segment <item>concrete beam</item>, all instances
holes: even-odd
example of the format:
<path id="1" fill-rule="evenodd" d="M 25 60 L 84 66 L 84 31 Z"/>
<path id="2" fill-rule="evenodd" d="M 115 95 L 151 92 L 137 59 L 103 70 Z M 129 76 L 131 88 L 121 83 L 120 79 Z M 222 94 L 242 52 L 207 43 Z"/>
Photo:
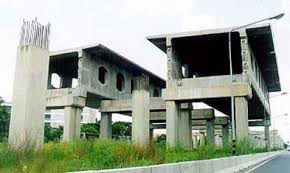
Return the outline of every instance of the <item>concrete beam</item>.
<path id="1" fill-rule="evenodd" d="M 155 129 L 166 129 L 166 124 L 162 123 L 164 124 L 152 124 L 152 128 Z M 192 130 L 206 130 L 206 126 L 192 126 Z M 222 130 L 222 126 L 215 126 L 215 130 Z"/>
<path id="2" fill-rule="evenodd" d="M 257 120 L 253 121 L 249 121 L 249 126 L 253 127 L 254 125 L 254 127 L 257 126 L 264 127 L 265 125 L 270 126 L 271 125 L 271 121 L 270 120 L 266 120 L 266 122 L 263 120 Z"/>
<path id="3" fill-rule="evenodd" d="M 101 101 L 101 106 L 99 109 L 100 112 L 106 112 L 117 113 L 121 113 L 132 112 L 132 100 L 130 99 L 122 99 L 118 100 L 105 100 Z M 161 97 L 150 97 L 150 111 L 165 111 L 166 107 L 165 102 Z"/>
<path id="4" fill-rule="evenodd" d="M 215 118 L 214 114 L 214 110 L 212 109 L 195 109 L 191 111 L 192 116 L 192 120 L 202 120 L 211 119 Z M 150 121 L 156 122 L 157 121 L 161 121 L 161 122 L 166 120 L 166 112 L 164 111 L 160 111 L 162 112 L 151 112 L 150 115 Z M 224 120 L 217 120 L 222 122 Z M 181 110 L 182 112 L 186 110 Z"/>
<path id="5" fill-rule="evenodd" d="M 74 107 L 78 107 L 82 108 L 85 107 L 86 101 L 86 96 L 85 91 L 79 91 L 79 89 L 65 88 L 63 89 L 50 89 L 46 91 L 46 108 L 50 109 L 61 108 L 70 106 Z"/>
<path id="6" fill-rule="evenodd" d="M 214 98 L 221 98 L 230 97 L 232 93 L 235 96 L 243 96 L 249 99 L 252 97 L 252 90 L 249 84 L 240 82 L 233 85 L 233 92 L 231 92 L 230 76 L 229 75 L 225 76 L 206 77 L 196 78 L 191 78 L 175 80 L 167 81 L 168 87 L 162 90 L 162 98 L 165 100 L 174 100 L 179 101 L 179 100 L 183 101 L 194 100 Z M 238 81 L 243 79 L 241 75 L 235 75 Z"/>

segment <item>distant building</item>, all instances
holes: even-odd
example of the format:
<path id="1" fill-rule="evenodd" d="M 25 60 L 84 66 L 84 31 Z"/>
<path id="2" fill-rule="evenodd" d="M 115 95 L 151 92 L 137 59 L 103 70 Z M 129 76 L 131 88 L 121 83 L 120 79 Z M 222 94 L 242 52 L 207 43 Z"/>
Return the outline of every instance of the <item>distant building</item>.
<path id="1" fill-rule="evenodd" d="M 45 114 L 45 123 L 49 123 L 51 126 L 52 127 L 56 128 L 60 126 L 64 126 L 64 110 L 62 109 L 55 109 L 51 110 L 47 110 Z M 81 124 L 96 123 L 97 119 L 96 112 L 96 110 L 91 108 L 85 107 L 82 112 L 81 115 Z"/>

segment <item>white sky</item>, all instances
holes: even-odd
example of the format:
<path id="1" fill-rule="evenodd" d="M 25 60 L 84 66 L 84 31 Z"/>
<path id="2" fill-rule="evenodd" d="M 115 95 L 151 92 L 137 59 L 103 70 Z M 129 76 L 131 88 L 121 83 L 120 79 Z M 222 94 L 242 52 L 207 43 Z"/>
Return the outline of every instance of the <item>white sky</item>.
<path id="1" fill-rule="evenodd" d="M 278 21 L 273 21 L 274 28 L 275 44 L 278 61 L 282 90 L 290 93 L 290 60 L 289 56 L 290 34 L 290 0 L 223 0 L 215 1 L 205 0 L 201 1 L 195 0 L 97 0 L 49 0 L 45 1 L 37 0 L 0 0 L 0 9 L 0 95 L 7 101 L 11 101 L 16 51 L 19 39 L 19 33 L 23 18 L 27 19 L 31 19 L 37 16 L 40 21 L 45 25 L 49 21 L 52 25 L 50 50 L 69 48 L 95 43 L 101 43 L 125 56 L 149 70 L 166 79 L 166 55 L 146 40 L 145 37 L 153 34 L 184 31 L 229 26 L 236 26 L 284 12 L 287 13 L 285 17 Z M 271 105 L 272 113 L 275 124 L 283 138 L 290 141 L 290 117 L 276 116 L 286 113 L 290 114 L 290 95 L 272 98 Z"/>

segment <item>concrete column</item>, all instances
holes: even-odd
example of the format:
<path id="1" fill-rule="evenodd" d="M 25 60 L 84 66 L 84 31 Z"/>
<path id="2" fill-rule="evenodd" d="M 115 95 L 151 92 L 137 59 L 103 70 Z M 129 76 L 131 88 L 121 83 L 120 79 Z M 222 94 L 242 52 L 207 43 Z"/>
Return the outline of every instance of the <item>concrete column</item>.
<path id="1" fill-rule="evenodd" d="M 222 142 L 223 146 L 226 146 L 229 142 L 229 125 L 222 125 Z"/>
<path id="2" fill-rule="evenodd" d="M 60 88 L 72 88 L 72 77 L 67 76 L 63 76 L 61 77 Z"/>
<path id="3" fill-rule="evenodd" d="M 110 113 L 101 112 L 100 130 L 100 139 L 111 139 L 112 137 L 112 114 Z"/>
<path id="4" fill-rule="evenodd" d="M 180 119 L 179 123 L 179 141 L 182 147 L 187 148 L 191 149 L 192 147 L 192 122 L 191 118 L 192 116 L 191 111 L 193 109 L 189 108 L 189 110 L 185 110 L 181 111 Z M 187 103 L 183 105 L 189 105 Z"/>
<path id="5" fill-rule="evenodd" d="M 15 71 L 13 91 L 11 115 L 9 133 L 9 143 L 11 147 L 17 149 L 21 147 L 31 147 L 37 149 L 42 147 L 44 139 L 44 117 L 46 105 L 46 94 L 48 77 L 49 55 L 49 50 L 47 49 L 29 45 L 19 46 L 17 51 L 17 55 Z"/>
<path id="6" fill-rule="evenodd" d="M 205 145 L 205 134 L 200 132 L 199 139 L 200 137 L 199 145 Z"/>
<path id="7" fill-rule="evenodd" d="M 179 128 L 180 122 L 179 124 L 180 118 L 180 104 L 174 101 L 166 101 L 166 125 L 167 141 L 167 145 L 168 143 L 169 147 L 173 147 L 176 146 L 179 140 Z"/>
<path id="8" fill-rule="evenodd" d="M 134 86 L 132 94 L 132 138 L 134 143 L 138 145 L 143 146 L 148 145 L 150 140 L 150 129 L 150 112 L 149 103 L 150 99 L 149 92 L 149 77 L 145 75 L 134 78 L 133 83 L 134 81 Z"/>
<path id="9" fill-rule="evenodd" d="M 269 126 L 267 125 L 265 125 L 264 129 L 265 127 L 264 131 L 265 129 L 265 137 L 266 147 L 267 151 L 270 151 L 271 150 L 270 141 L 270 135 Z"/>
<path id="10" fill-rule="evenodd" d="M 171 38 L 166 38 L 167 54 L 167 79 L 170 80 L 174 79 L 178 79 L 182 78 L 182 69 L 181 62 L 178 56 L 177 52 L 173 43 L 172 42 Z"/>
<path id="11" fill-rule="evenodd" d="M 197 148 L 198 147 L 198 143 L 197 136 L 195 134 L 193 137 L 193 148 Z"/>
<path id="12" fill-rule="evenodd" d="M 237 140 L 241 140 L 247 138 L 248 138 L 248 102 L 246 98 L 244 97 L 235 97 L 235 109 L 236 127 L 236 134 Z"/>
<path id="13" fill-rule="evenodd" d="M 53 87 L 51 83 L 52 74 L 50 71 L 48 74 L 47 89 L 52 89 Z"/>
<path id="14" fill-rule="evenodd" d="M 64 129 L 63 140 L 65 141 L 78 140 L 80 137 L 80 126 L 81 118 L 82 108 L 75 107 L 69 106 L 64 108 Z"/>
<path id="15" fill-rule="evenodd" d="M 153 141 L 154 133 L 154 128 L 150 128 L 150 141 Z"/>
<path id="16" fill-rule="evenodd" d="M 206 120 L 207 138 L 209 144 L 211 145 L 215 145 L 215 125 L 214 121 L 215 123 L 214 119 L 210 119 Z"/>

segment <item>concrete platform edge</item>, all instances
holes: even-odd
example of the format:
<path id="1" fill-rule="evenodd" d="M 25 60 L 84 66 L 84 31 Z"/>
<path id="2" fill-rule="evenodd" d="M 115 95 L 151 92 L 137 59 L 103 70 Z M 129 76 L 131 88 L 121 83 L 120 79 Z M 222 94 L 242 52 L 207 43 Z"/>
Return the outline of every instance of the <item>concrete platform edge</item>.
<path id="1" fill-rule="evenodd" d="M 264 161 L 273 158 L 284 151 L 276 151 L 274 152 L 270 152 L 255 154 L 253 154 L 238 156 L 219 158 L 215 159 L 205 160 L 190 161 L 175 163 L 156 165 L 140 167 L 125 168 L 119 169 L 97 170 L 81 171 L 76 173 L 235 173 L 240 172 L 256 164 L 260 163 Z"/>

